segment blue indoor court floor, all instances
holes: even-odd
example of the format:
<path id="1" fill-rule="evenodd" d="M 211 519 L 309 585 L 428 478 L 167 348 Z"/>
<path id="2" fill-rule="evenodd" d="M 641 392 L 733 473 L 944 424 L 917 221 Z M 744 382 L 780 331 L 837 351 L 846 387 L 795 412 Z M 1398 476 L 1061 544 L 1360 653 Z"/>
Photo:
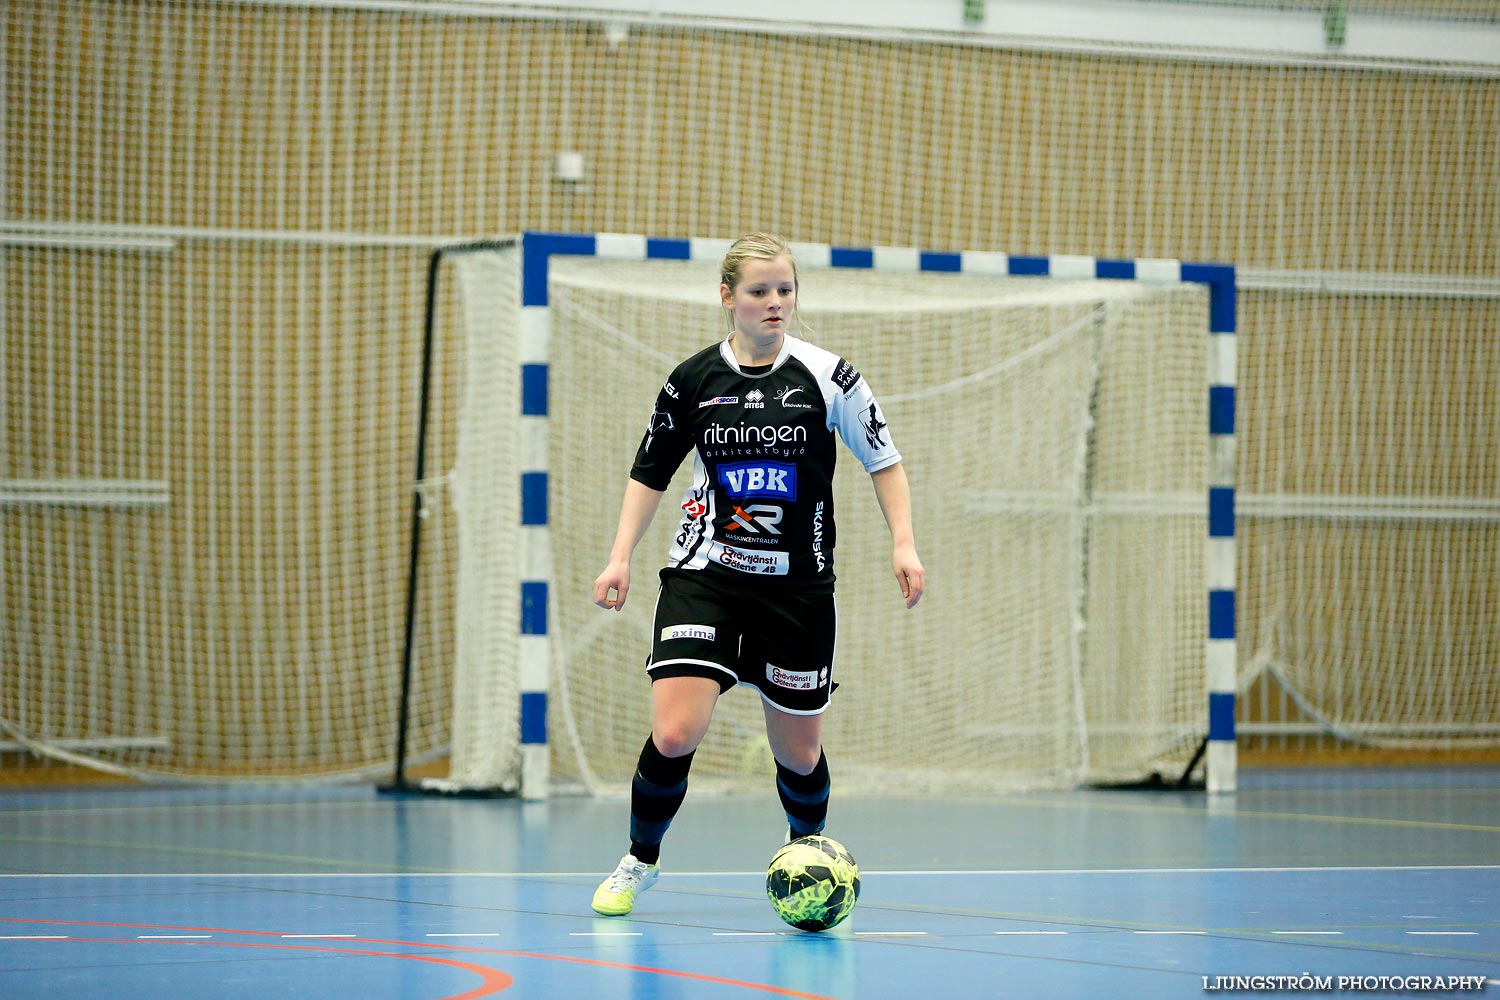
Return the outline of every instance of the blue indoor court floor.
<path id="1" fill-rule="evenodd" d="M 298 997 L 416 1000 L 447 998 L 611 998 L 1202 997 L 1218 993 L 1296 995 L 1269 976 L 1333 984 L 1318 995 L 1500 996 L 1500 769 L 1245 772 L 1238 794 L 1211 798 L 1202 792 L 1086 790 L 924 801 L 836 798 L 830 831 L 858 855 L 864 875 L 861 901 L 848 923 L 821 935 L 782 926 L 764 900 L 762 868 L 784 833 L 776 798 L 691 796 L 667 840 L 662 879 L 626 918 L 599 918 L 588 907 L 593 888 L 623 852 L 625 801 L 561 797 L 545 803 L 381 795 L 369 787 L 125 788 L 0 793 L 0 997 L 109 1000 Z"/>

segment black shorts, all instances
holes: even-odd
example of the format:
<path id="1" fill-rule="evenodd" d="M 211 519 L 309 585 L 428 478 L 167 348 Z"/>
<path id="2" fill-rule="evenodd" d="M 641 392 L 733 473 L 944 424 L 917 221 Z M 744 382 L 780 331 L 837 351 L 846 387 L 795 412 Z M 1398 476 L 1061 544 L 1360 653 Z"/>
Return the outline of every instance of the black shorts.
<path id="1" fill-rule="evenodd" d="M 764 701 L 789 714 L 816 715 L 826 710 L 834 685 L 832 678 L 837 624 L 833 593 L 760 586 L 738 586 L 710 578 L 700 571 L 664 571 L 655 610 L 652 648 L 647 670 L 653 680 L 683 675 L 717 679 L 723 692 L 741 682 L 756 687 Z"/>

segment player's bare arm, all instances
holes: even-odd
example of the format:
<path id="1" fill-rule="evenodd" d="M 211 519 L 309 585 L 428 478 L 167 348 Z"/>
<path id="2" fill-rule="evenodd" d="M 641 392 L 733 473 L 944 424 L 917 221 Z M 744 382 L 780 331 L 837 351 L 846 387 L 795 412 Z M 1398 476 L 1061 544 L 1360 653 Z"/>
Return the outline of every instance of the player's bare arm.
<path id="1" fill-rule="evenodd" d="M 594 603 L 603 609 L 618 610 L 625 605 L 630 585 L 630 563 L 633 552 L 654 518 L 664 493 L 650 488 L 633 479 L 628 478 L 616 534 L 607 566 L 594 583 Z"/>
<path id="2" fill-rule="evenodd" d="M 894 574 L 909 609 L 915 607 L 925 590 L 925 570 L 917 554 L 911 517 L 910 489 L 903 464 L 899 462 L 871 474 L 876 496 L 891 533 L 893 546 L 892 564 Z"/>

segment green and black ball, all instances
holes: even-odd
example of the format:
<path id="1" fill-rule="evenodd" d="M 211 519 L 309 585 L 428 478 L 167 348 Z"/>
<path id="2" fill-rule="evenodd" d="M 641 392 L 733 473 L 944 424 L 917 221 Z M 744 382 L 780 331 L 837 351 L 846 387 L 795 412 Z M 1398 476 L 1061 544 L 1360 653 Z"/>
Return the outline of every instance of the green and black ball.
<path id="1" fill-rule="evenodd" d="M 835 926 L 847 918 L 854 909 L 860 890 L 859 868 L 853 856 L 843 845 L 829 837 L 814 835 L 794 840 L 782 847 L 772 858 L 767 874 L 767 894 L 776 913 L 789 925 L 805 931 L 821 931 Z"/>

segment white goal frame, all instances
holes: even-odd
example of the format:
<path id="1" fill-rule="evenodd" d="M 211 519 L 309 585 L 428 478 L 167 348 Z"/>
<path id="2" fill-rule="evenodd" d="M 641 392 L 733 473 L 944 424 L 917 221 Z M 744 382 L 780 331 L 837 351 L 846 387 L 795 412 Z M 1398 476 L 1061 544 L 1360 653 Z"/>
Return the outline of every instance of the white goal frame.
<path id="1" fill-rule="evenodd" d="M 1208 364 L 1205 376 L 1209 441 L 1205 574 L 1208 625 L 1204 653 L 1206 689 L 1206 786 L 1210 793 L 1233 792 L 1237 785 L 1235 710 L 1237 683 L 1235 604 L 1235 483 L 1236 307 L 1234 266 L 1156 258 L 1121 260 L 1075 255 L 1024 256 L 984 251 L 943 252 L 881 246 L 857 248 L 795 242 L 791 245 L 801 267 L 856 268 L 895 272 L 939 272 L 981 275 L 1127 280 L 1161 283 L 1197 283 L 1205 286 L 1209 297 Z M 656 238 L 633 234 L 525 232 L 521 236 L 521 306 L 519 376 L 521 389 L 522 445 L 529 464 L 520 471 L 522 584 L 519 633 L 521 768 L 521 797 L 546 798 L 550 779 L 547 710 L 551 641 L 547 630 L 551 583 L 547 454 L 550 335 L 549 271 L 553 256 L 586 256 L 625 260 L 675 260 L 720 262 L 730 240 L 695 238 Z"/>

